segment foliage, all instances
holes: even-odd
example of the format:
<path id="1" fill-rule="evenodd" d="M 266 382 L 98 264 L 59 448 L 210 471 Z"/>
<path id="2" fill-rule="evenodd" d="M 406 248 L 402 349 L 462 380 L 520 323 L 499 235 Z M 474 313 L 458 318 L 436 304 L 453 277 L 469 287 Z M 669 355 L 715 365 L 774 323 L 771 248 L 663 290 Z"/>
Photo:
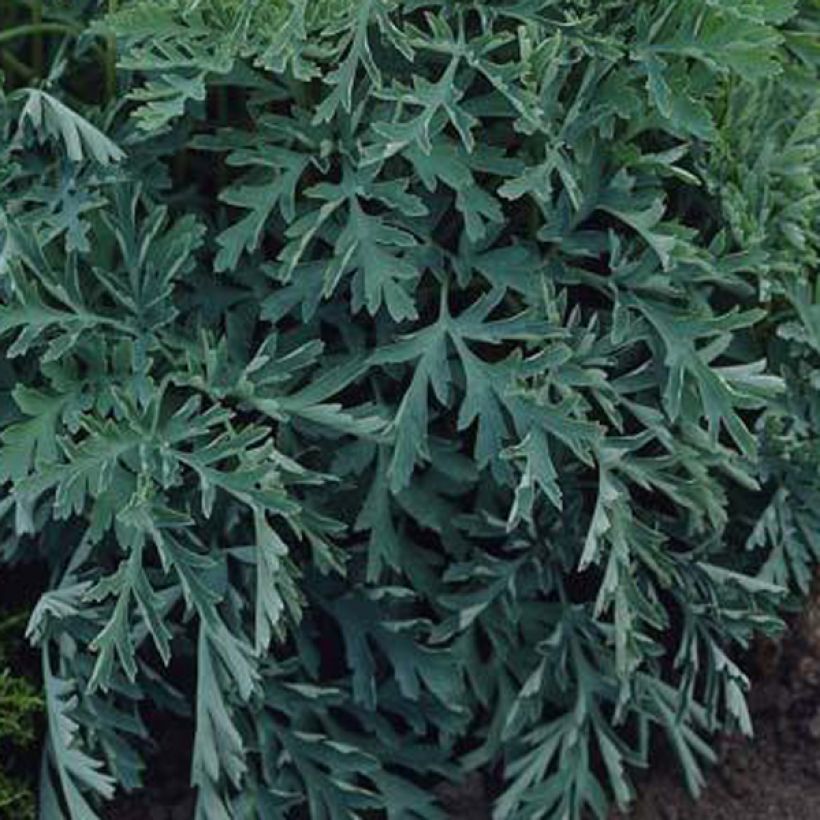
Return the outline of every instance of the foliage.
<path id="1" fill-rule="evenodd" d="M 146 713 L 186 713 L 196 726 L 190 777 L 198 792 L 197 818 L 443 818 L 434 787 L 478 768 L 498 776 L 497 820 L 605 816 L 611 799 L 626 807 L 656 735 L 665 735 L 694 794 L 701 787 L 711 732 L 729 726 L 751 733 L 740 652 L 755 633 L 777 631 L 789 591 L 804 591 L 820 555 L 818 195 L 818 6 L 816 0 L 503 0 L 144 0 L 82 3 L 3 3 L 5 87 L 0 105 L 0 555 L 4 561 L 42 560 L 53 580 L 32 614 L 28 634 L 41 650 L 49 730 L 41 786 L 41 817 L 95 820 L 118 789 L 138 789 L 151 742 Z"/>
<path id="2" fill-rule="evenodd" d="M 23 758 L 35 744 L 37 739 L 36 721 L 43 709 L 42 699 L 32 682 L 15 668 L 18 645 L 22 643 L 22 633 L 26 616 L 10 616 L 0 613 L 0 761 L 0 817 L 12 817 L 24 820 L 35 817 L 35 800 L 32 780 L 25 771 Z"/>

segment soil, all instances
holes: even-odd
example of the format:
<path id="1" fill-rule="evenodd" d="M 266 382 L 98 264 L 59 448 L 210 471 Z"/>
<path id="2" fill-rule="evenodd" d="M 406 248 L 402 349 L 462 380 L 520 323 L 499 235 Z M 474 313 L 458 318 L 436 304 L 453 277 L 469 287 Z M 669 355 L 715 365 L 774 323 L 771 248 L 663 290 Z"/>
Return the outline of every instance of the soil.
<path id="1" fill-rule="evenodd" d="M 678 770 L 672 767 L 657 766 L 643 787 L 635 808 L 625 817 L 616 813 L 612 818 L 640 820 L 815 820 L 820 817 L 820 690 L 794 688 L 777 681 L 758 684 L 752 694 L 752 709 L 756 733 L 754 739 L 726 737 L 718 742 L 719 763 L 708 775 L 707 786 L 699 800 L 695 802 L 682 785 Z"/>
<path id="2" fill-rule="evenodd" d="M 820 577 L 820 573 L 803 612 L 780 641 L 762 641 L 757 644 L 751 666 L 755 679 L 749 700 L 755 731 L 755 738 L 723 737 L 717 743 L 719 762 L 708 775 L 706 788 L 697 803 L 687 792 L 674 765 L 657 765 L 640 790 L 640 796 L 634 808 L 626 817 L 615 813 L 611 819 L 650 820 L 820 820 Z"/>

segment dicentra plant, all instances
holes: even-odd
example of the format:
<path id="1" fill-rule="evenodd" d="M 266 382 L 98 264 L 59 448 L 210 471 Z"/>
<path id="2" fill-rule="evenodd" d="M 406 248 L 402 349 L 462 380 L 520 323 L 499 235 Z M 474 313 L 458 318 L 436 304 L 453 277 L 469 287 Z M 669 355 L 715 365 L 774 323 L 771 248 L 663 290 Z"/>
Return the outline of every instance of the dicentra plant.
<path id="1" fill-rule="evenodd" d="M 188 716 L 194 724 L 191 770 L 199 818 L 444 818 L 435 786 L 480 769 L 494 795 L 496 820 L 605 817 L 611 799 L 626 807 L 633 796 L 632 778 L 665 736 L 693 793 L 699 792 L 713 733 L 727 726 L 751 733 L 741 652 L 755 633 L 775 633 L 791 592 L 805 590 L 820 555 L 818 213 L 818 2 L 790 0 L 143 0 L 5 3 L 0 34 L 5 80 L 0 112 L 0 559 L 45 562 L 52 578 L 31 618 L 29 635 L 40 646 L 49 726 L 40 794 L 41 817 L 95 820 L 118 789 L 139 789 L 153 727 L 166 712 Z"/>

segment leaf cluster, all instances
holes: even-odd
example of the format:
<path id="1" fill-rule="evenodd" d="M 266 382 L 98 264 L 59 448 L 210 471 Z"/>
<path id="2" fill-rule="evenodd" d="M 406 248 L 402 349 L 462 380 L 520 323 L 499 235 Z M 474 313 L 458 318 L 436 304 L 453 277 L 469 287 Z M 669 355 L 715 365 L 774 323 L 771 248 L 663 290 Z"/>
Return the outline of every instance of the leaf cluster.
<path id="1" fill-rule="evenodd" d="M 24 766 L 37 742 L 38 728 L 37 724 L 43 709 L 43 702 L 37 689 L 27 676 L 20 674 L 17 661 L 26 614 L 11 616 L 5 613 L 0 614 L 0 817 L 11 817 L 29 820 L 35 817 L 35 807 L 34 780 Z"/>

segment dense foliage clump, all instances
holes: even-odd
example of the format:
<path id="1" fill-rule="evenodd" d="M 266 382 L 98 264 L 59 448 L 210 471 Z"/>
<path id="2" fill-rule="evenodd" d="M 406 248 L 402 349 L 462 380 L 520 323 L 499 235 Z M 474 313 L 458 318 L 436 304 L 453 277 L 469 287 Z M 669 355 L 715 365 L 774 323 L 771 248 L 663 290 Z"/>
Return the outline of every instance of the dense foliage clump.
<path id="1" fill-rule="evenodd" d="M 24 674 L 18 659 L 26 617 L 25 613 L 12 616 L 0 611 L 0 817 L 18 820 L 33 820 L 35 813 L 34 779 L 29 765 L 37 744 L 38 723 L 43 707 L 42 699 L 33 682 Z"/>
<path id="2" fill-rule="evenodd" d="M 656 739 L 665 736 L 693 793 L 700 789 L 712 732 L 726 726 L 751 733 L 739 652 L 756 632 L 775 632 L 791 594 L 806 590 L 820 554 L 820 286 L 818 282 L 818 5 L 816 0 L 154 0 L 5 3 L 0 5 L 3 88 L 0 112 L 0 561 L 44 561 L 51 579 L 31 617 L 28 635 L 41 648 L 48 724 L 41 789 L 41 817 L 94 820 L 118 789 L 138 789 L 152 745 L 146 715 L 185 714 L 195 725 L 191 770 L 199 818 L 443 818 L 435 787 L 478 769 L 494 788 L 497 819 L 605 817 L 610 800 L 626 807 Z"/>

